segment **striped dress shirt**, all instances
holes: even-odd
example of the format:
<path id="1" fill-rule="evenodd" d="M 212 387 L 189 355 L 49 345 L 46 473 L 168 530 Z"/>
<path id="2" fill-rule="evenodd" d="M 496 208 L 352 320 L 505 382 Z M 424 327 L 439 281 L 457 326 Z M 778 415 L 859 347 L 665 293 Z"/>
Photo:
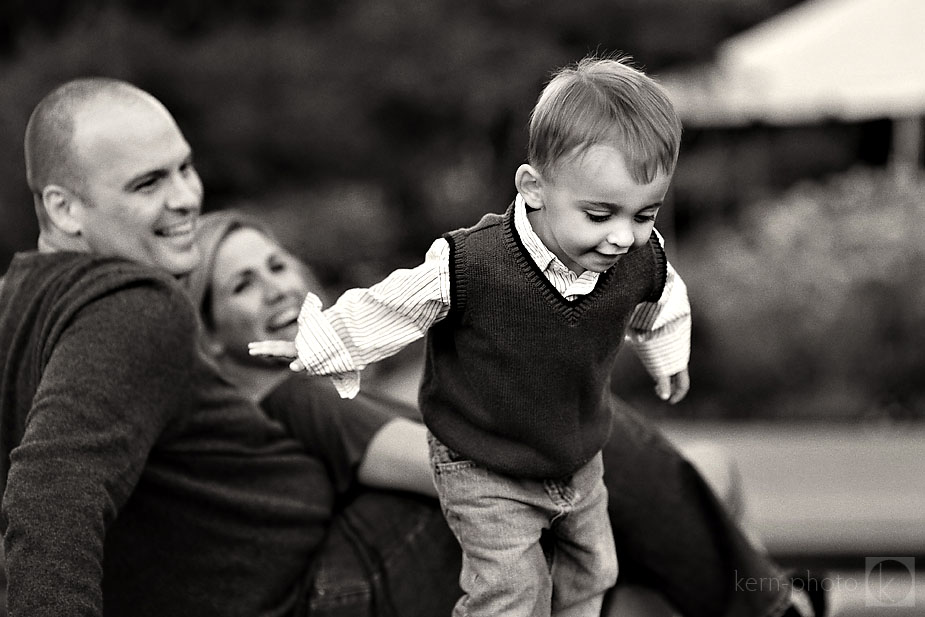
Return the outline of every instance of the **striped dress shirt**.
<path id="1" fill-rule="evenodd" d="M 430 247 L 422 264 L 414 268 L 397 270 L 380 282 L 366 289 L 351 289 L 344 293 L 331 308 L 321 311 L 321 300 L 309 293 L 300 312 L 296 346 L 299 358 L 309 373 L 330 376 L 342 397 L 353 398 L 360 390 L 360 371 L 367 366 L 394 354 L 409 344 L 424 337 L 431 326 L 446 317 L 450 309 L 450 246 L 444 238 L 438 238 Z M 627 340 L 649 373 L 656 378 L 674 375 L 687 367 L 690 354 L 691 312 L 685 284 L 669 262 L 664 289 L 658 301 L 639 304 L 630 319 L 627 331 Z M 599 273 L 587 271 L 577 275 L 566 267 L 542 242 L 530 225 L 524 200 L 518 194 L 515 204 L 515 229 L 531 257 L 560 294 L 570 301 L 592 291 L 599 277 Z"/>

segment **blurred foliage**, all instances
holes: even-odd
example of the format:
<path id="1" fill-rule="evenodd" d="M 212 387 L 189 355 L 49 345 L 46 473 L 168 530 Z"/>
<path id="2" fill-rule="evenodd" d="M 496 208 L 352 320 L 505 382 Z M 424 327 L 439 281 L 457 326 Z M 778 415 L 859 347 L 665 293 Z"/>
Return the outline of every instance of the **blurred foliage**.
<path id="1" fill-rule="evenodd" d="M 472 220 L 474 215 L 510 198 L 512 172 L 524 152 L 524 127 L 532 104 L 548 72 L 593 50 L 629 52 L 648 69 L 707 56 L 717 41 L 771 14 L 795 0 L 589 0 L 579 3 L 552 3 L 529 0 L 476 0 L 464 3 L 441 0 L 261 0 L 158 0 L 35 0 L 0 4 L 0 139 L 10 154 L 0 165 L 0 266 L 5 266 L 12 251 L 33 246 L 36 231 L 24 178 L 21 141 L 24 125 L 34 104 L 55 85 L 72 77 L 95 74 L 125 78 L 156 94 L 172 110 L 194 148 L 207 189 L 207 210 L 243 200 L 274 209 L 287 203 L 321 212 L 336 212 L 358 194 L 372 195 L 399 224 L 376 230 L 364 225 L 352 231 L 353 245 L 368 247 L 359 260 L 394 258 L 393 248 L 402 252 L 401 260 L 416 259 L 429 236 Z M 353 283 L 343 270 L 344 254 L 307 249 L 304 256 L 324 260 L 318 267 L 334 285 Z M 304 237 L 335 236 L 317 215 Z"/>
<path id="2" fill-rule="evenodd" d="M 925 230 L 922 200 L 925 190 L 925 176 L 901 180 L 882 170 L 861 167 L 824 180 L 800 183 L 777 199 L 755 202 L 723 225 L 705 230 L 685 242 L 678 266 L 690 290 L 695 317 L 692 374 L 694 387 L 688 400 L 663 412 L 684 416 L 759 417 L 797 419 L 922 419 L 925 415 L 925 327 Z M 633 396 L 641 405 L 647 393 L 640 378 Z"/>
<path id="3" fill-rule="evenodd" d="M 792 0 L 591 0 L 575 3 L 532 0 L 376 0 L 159 0 L 17 1 L 0 4 L 0 139 L 9 153 L 0 162 L 0 272 L 14 251 L 34 247 L 36 230 L 22 159 L 22 134 L 30 111 L 45 93 L 64 80 L 83 75 L 106 75 L 130 80 L 164 100 L 193 146 L 206 188 L 206 210 L 240 205 L 268 219 L 285 242 L 310 263 L 333 290 L 372 283 L 392 268 L 417 264 L 433 239 L 447 229 L 474 222 L 486 210 L 501 211 L 513 196 L 512 175 L 523 158 L 529 110 L 551 70 L 593 51 L 628 53 L 655 77 L 663 67 L 706 59 L 719 41 L 796 2 Z M 695 306 L 694 388 L 687 402 L 669 410 L 656 403 L 647 377 L 629 361 L 619 392 L 655 413 L 706 416 L 848 417 L 922 414 L 919 360 L 922 240 L 914 237 L 918 182 L 898 187 L 869 170 L 795 189 L 779 203 L 769 196 L 804 176 L 820 177 L 851 165 L 865 136 L 830 126 L 788 133 L 753 127 L 727 133 L 687 131 L 672 199 L 661 221 L 672 240 L 668 252 L 688 282 Z"/>

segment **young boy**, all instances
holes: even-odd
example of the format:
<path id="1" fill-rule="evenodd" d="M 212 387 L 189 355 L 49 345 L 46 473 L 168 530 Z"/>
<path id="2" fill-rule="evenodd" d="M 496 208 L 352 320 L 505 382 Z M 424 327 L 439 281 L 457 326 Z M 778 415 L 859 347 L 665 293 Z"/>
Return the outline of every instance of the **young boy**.
<path id="1" fill-rule="evenodd" d="M 607 513 L 600 452 L 609 435 L 612 415 L 610 377 L 620 344 L 628 337 L 655 380 L 658 396 L 675 403 L 685 396 L 689 385 L 690 311 L 684 284 L 667 262 L 654 224 L 673 175 L 682 127 L 667 96 L 652 79 L 618 59 L 588 58 L 555 74 L 540 96 L 531 116 L 528 161 L 515 172 L 516 198 L 503 215 L 487 214 L 473 227 L 450 232 L 433 244 L 423 264 L 411 270 L 399 270 L 369 289 L 348 291 L 324 313 L 317 298 L 309 296 L 303 305 L 296 342 L 270 341 L 251 344 L 251 354 L 297 357 L 292 368 L 332 376 L 343 397 L 357 394 L 360 370 L 427 334 L 427 358 L 419 400 L 429 432 L 434 479 L 445 516 L 463 549 L 462 590 L 455 616 L 599 615 L 604 592 L 617 580 L 617 562 Z"/>

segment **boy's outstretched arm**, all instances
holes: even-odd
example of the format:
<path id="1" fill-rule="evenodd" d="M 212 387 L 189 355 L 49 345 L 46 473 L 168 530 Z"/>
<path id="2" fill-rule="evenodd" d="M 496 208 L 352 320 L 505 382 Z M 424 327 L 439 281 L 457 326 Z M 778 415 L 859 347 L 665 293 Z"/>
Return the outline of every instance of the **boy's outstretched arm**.
<path id="1" fill-rule="evenodd" d="M 293 344 L 287 341 L 262 341 L 249 344 L 250 354 L 294 359 L 290 367 L 294 370 L 305 370 L 312 374 L 330 376 L 342 398 L 352 398 L 359 392 L 361 371 L 367 366 L 395 354 L 410 343 L 423 337 L 431 326 L 445 317 L 450 308 L 449 275 L 449 244 L 442 238 L 434 242 L 423 263 L 412 269 L 396 270 L 382 281 L 367 289 L 351 289 L 344 293 L 331 308 L 321 311 L 321 301 L 311 293 L 307 295 L 298 318 L 299 329 Z"/>
<path id="2" fill-rule="evenodd" d="M 365 366 L 355 363 L 348 346 L 350 339 L 342 337 L 336 329 L 336 322 L 323 313 L 321 300 L 314 294 L 308 293 L 302 305 L 298 318 L 298 330 L 295 341 L 275 340 L 249 342 L 249 354 L 255 356 L 275 357 L 291 360 L 289 367 L 294 371 L 306 371 L 312 374 L 329 376 L 342 398 L 353 398 L 358 394 L 360 385 L 360 370 Z"/>

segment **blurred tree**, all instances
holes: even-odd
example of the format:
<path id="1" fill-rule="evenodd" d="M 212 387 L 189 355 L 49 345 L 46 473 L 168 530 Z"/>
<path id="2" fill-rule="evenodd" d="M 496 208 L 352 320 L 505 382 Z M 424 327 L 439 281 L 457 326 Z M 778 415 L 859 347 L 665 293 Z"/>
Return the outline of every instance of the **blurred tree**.
<path id="1" fill-rule="evenodd" d="M 689 286 L 696 316 L 692 380 L 696 383 L 689 400 L 665 412 L 697 416 L 806 418 L 925 418 L 925 385 L 919 377 L 925 369 L 925 332 L 920 325 L 925 321 L 925 226 L 921 225 L 921 196 L 925 191 L 925 177 L 899 183 L 885 170 L 859 168 L 819 181 L 804 181 L 780 198 L 762 200 L 687 240 L 679 260 L 681 273 Z M 645 383 L 637 371 L 636 397 L 642 397 Z"/>
<path id="2" fill-rule="evenodd" d="M 29 111 L 42 94 L 61 81 L 77 75 L 98 74 L 126 78 L 158 94 L 173 110 L 196 147 L 212 208 L 237 198 L 264 198 L 279 189 L 290 195 L 300 188 L 342 182 L 380 185 L 388 205 L 403 222 L 406 250 L 421 251 L 422 238 L 467 221 L 487 207 L 496 208 L 510 196 L 510 174 L 524 153 L 524 127 L 531 104 L 550 70 L 594 50 L 628 52 L 651 71 L 667 62 L 702 56 L 731 29 L 744 27 L 794 0 L 728 0 L 549 3 L 526 0 L 484 0 L 463 4 L 448 1 L 268 0 L 259 3 L 241 0 L 83 0 L 36 0 L 4 3 L 1 9 L 6 33 L 0 59 L 0 139 L 17 146 L 0 171 L 0 214 L 5 222 L 0 237 L 3 265 L 11 251 L 31 245 L 35 230 L 22 177 L 20 137 Z"/>

